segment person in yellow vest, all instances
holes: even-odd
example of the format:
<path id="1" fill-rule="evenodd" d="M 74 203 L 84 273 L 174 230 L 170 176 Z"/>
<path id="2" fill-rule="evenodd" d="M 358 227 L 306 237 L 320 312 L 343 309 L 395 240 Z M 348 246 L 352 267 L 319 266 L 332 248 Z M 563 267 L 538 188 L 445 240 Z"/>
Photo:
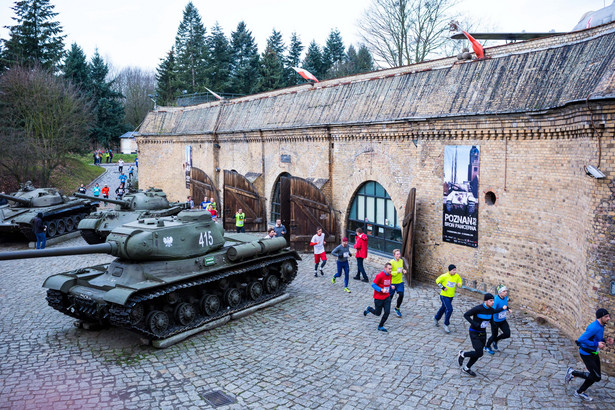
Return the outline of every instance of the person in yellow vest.
<path id="1" fill-rule="evenodd" d="M 440 297 L 442 304 L 434 319 L 434 325 L 439 326 L 438 322 L 444 313 L 446 312 L 444 323 L 444 329 L 446 333 L 450 333 L 449 324 L 450 324 L 450 320 L 453 310 L 452 302 L 455 294 L 455 289 L 458 287 L 462 287 L 462 279 L 457 273 L 456 266 L 452 264 L 448 266 L 448 271 L 437 278 L 436 283 L 441 289 Z"/>
<path id="2" fill-rule="evenodd" d="M 245 233 L 244 225 L 245 221 L 245 214 L 241 208 L 239 208 L 235 215 L 236 223 L 236 232 L 238 233 L 243 232 Z"/>
<path id="3" fill-rule="evenodd" d="M 400 309 L 404 296 L 404 279 L 403 275 L 408 272 L 404 269 L 404 262 L 401 258 L 401 251 L 398 249 L 394 249 L 393 254 L 394 258 L 389 261 L 392 266 L 392 275 L 391 284 L 395 285 L 391 292 L 391 302 L 396 292 L 398 295 L 395 311 L 397 317 L 401 318 L 402 316 Z"/>

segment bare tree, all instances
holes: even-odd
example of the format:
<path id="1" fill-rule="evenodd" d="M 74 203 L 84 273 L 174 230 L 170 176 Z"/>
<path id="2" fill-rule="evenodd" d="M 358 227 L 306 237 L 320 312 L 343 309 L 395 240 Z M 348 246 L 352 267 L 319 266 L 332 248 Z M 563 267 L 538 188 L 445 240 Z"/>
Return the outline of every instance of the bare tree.
<path id="1" fill-rule="evenodd" d="M 134 67 L 127 67 L 119 72 L 116 82 L 119 89 L 117 91 L 121 92 L 125 97 L 125 120 L 134 130 L 139 126 L 147 114 L 153 107 L 153 103 L 149 96 L 155 94 L 156 81 L 154 73 Z"/>
<path id="2" fill-rule="evenodd" d="M 451 10 L 458 0 L 373 0 L 372 4 L 364 13 L 358 24 L 363 40 L 374 56 L 379 60 L 392 67 L 421 62 L 425 60 L 428 56 L 437 52 L 447 40 L 448 24 L 452 17 Z"/>
<path id="3" fill-rule="evenodd" d="M 88 130 L 92 122 L 91 103 L 69 83 L 38 67 L 32 68 L 13 67 L 0 77 L 0 165 L 20 183 L 30 179 L 45 187 L 53 170 L 62 164 L 68 153 L 86 149 Z"/>

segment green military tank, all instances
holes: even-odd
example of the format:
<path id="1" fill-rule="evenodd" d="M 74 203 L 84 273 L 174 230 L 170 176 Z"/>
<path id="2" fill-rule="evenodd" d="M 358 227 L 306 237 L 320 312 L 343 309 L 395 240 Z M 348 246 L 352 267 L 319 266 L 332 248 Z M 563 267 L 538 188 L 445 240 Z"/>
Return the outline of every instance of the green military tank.
<path id="1" fill-rule="evenodd" d="M 32 219 L 40 212 L 43 216 L 43 224 L 47 226 L 46 237 L 51 238 L 74 231 L 81 220 L 95 210 L 97 205 L 96 201 L 64 196 L 56 188 L 35 188 L 29 181 L 21 186 L 19 191 L 11 195 L 0 194 L 0 198 L 8 199 L 8 204 L 0 207 L 0 234 L 13 234 L 18 233 L 30 240 L 36 240 L 32 228 Z"/>
<path id="2" fill-rule="evenodd" d="M 54 275 L 46 279 L 42 287 L 48 288 L 47 299 L 50 306 L 67 315 L 89 323 L 108 324 L 129 329 L 150 340 L 163 339 L 203 325 L 222 317 L 248 308 L 279 296 L 296 276 L 299 257 L 295 250 L 290 250 L 284 238 L 254 240 L 247 234 L 224 234 L 222 226 L 212 221 L 210 213 L 202 210 L 186 210 L 173 217 L 146 218 L 117 227 L 108 236 L 105 243 L 78 247 L 9 252 L 1 253 L 0 260 L 98 253 L 105 253 L 118 256 L 113 262 Z"/>
<path id="3" fill-rule="evenodd" d="M 80 222 L 77 227 L 80 231 L 83 238 L 90 244 L 96 244 L 105 242 L 106 238 L 114 228 L 129 222 L 135 221 L 141 218 L 152 218 L 176 215 L 183 210 L 187 209 L 187 203 L 170 203 L 167 199 L 166 195 L 161 189 L 151 188 L 145 191 L 140 190 L 134 191 L 129 188 L 128 193 L 120 200 L 116 200 L 85 195 L 86 194 L 75 193 L 74 195 L 79 198 L 110 203 L 116 205 L 114 209 L 104 210 L 99 210 L 83 218 Z"/>

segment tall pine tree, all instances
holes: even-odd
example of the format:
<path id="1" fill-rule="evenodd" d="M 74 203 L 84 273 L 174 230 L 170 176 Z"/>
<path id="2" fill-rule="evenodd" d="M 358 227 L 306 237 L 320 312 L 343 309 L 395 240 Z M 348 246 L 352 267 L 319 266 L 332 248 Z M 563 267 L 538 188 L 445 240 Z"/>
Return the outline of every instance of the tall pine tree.
<path id="1" fill-rule="evenodd" d="M 68 80 L 78 89 L 84 94 L 89 95 L 92 89 L 92 85 L 86 56 L 82 49 L 75 43 L 73 43 L 64 61 L 63 70 L 64 78 Z"/>
<path id="2" fill-rule="evenodd" d="M 323 64 L 323 58 L 321 50 L 319 45 L 313 40 L 308 47 L 303 63 L 303 68 L 307 70 L 315 76 L 318 80 L 324 79 Z"/>
<path id="3" fill-rule="evenodd" d="M 5 68 L 15 64 L 31 67 L 38 65 L 45 69 L 53 72 L 57 71 L 64 54 L 64 41 L 65 35 L 61 35 L 62 29 L 59 22 L 52 20 L 59 14 L 53 11 L 54 7 L 48 0 L 17 0 L 12 8 L 17 16 L 11 18 L 18 24 L 6 27 L 10 29 L 10 37 L 4 43 L 1 59 L 1 65 Z"/>
<path id="4" fill-rule="evenodd" d="M 179 93 L 177 74 L 175 68 L 175 54 L 173 46 L 165 58 L 161 62 L 156 71 L 156 84 L 157 102 L 158 104 L 167 106 L 174 105 L 176 97 Z"/>
<path id="5" fill-rule="evenodd" d="M 206 66 L 207 50 L 205 36 L 205 29 L 198 11 L 191 1 L 186 6 L 183 13 L 183 18 L 178 29 L 175 41 L 176 65 L 177 78 L 180 89 L 185 90 L 189 93 L 203 91 L 206 84 Z"/>
<path id="6" fill-rule="evenodd" d="M 208 87 L 217 93 L 230 91 L 230 74 L 231 54 L 230 45 L 228 40 L 219 24 L 216 23 L 206 41 L 208 51 L 207 66 L 207 73 Z"/>
<path id="7" fill-rule="evenodd" d="M 345 49 L 341 35 L 339 31 L 336 29 L 331 31 L 323 51 L 323 69 L 325 78 L 331 78 L 335 76 L 336 71 L 340 65 L 344 63 L 346 56 Z"/>
<path id="8" fill-rule="evenodd" d="M 231 33 L 231 86 L 232 92 L 240 94 L 248 94 L 252 93 L 257 89 L 259 77 L 259 57 L 256 43 L 251 33 L 242 20 L 238 25 L 235 31 Z"/>
<path id="9" fill-rule="evenodd" d="M 290 44 L 288 50 L 288 54 L 286 58 L 286 68 L 285 72 L 287 80 L 286 83 L 289 86 L 299 84 L 301 78 L 297 74 L 291 67 L 299 67 L 301 60 L 301 55 L 304 48 L 299 38 L 295 32 L 291 36 Z"/>
<path id="10" fill-rule="evenodd" d="M 271 36 L 267 40 L 267 45 L 261 59 L 260 72 L 260 77 L 257 91 L 262 92 L 284 87 L 285 85 L 284 56 L 285 45 L 284 45 L 281 33 L 274 29 Z"/>
<path id="11" fill-rule="evenodd" d="M 368 48 L 363 44 L 361 44 L 357 53 L 357 58 L 355 64 L 354 62 L 355 69 L 354 73 L 361 73 L 373 71 L 375 70 L 375 65 L 374 60 Z"/>
<path id="12" fill-rule="evenodd" d="M 109 70 L 107 65 L 97 51 L 96 51 L 89 66 L 91 75 L 92 85 L 92 95 L 95 106 L 95 112 L 96 120 L 90 135 L 92 141 L 105 148 L 117 145 L 119 136 L 128 131 L 124 121 L 124 108 L 122 104 L 122 94 L 113 90 L 113 81 L 107 81 Z"/>

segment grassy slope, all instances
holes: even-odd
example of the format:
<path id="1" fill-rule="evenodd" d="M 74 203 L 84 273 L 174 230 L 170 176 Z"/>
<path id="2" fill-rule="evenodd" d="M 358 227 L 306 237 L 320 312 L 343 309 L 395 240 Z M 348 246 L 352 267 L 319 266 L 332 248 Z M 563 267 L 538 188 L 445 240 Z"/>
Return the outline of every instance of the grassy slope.
<path id="1" fill-rule="evenodd" d="M 104 172 L 103 168 L 92 165 L 93 161 L 92 157 L 84 156 L 70 155 L 65 164 L 57 168 L 51 175 L 49 186 L 55 187 L 62 191 L 66 195 L 73 193 L 77 190 L 81 183 L 86 185 Z"/>

